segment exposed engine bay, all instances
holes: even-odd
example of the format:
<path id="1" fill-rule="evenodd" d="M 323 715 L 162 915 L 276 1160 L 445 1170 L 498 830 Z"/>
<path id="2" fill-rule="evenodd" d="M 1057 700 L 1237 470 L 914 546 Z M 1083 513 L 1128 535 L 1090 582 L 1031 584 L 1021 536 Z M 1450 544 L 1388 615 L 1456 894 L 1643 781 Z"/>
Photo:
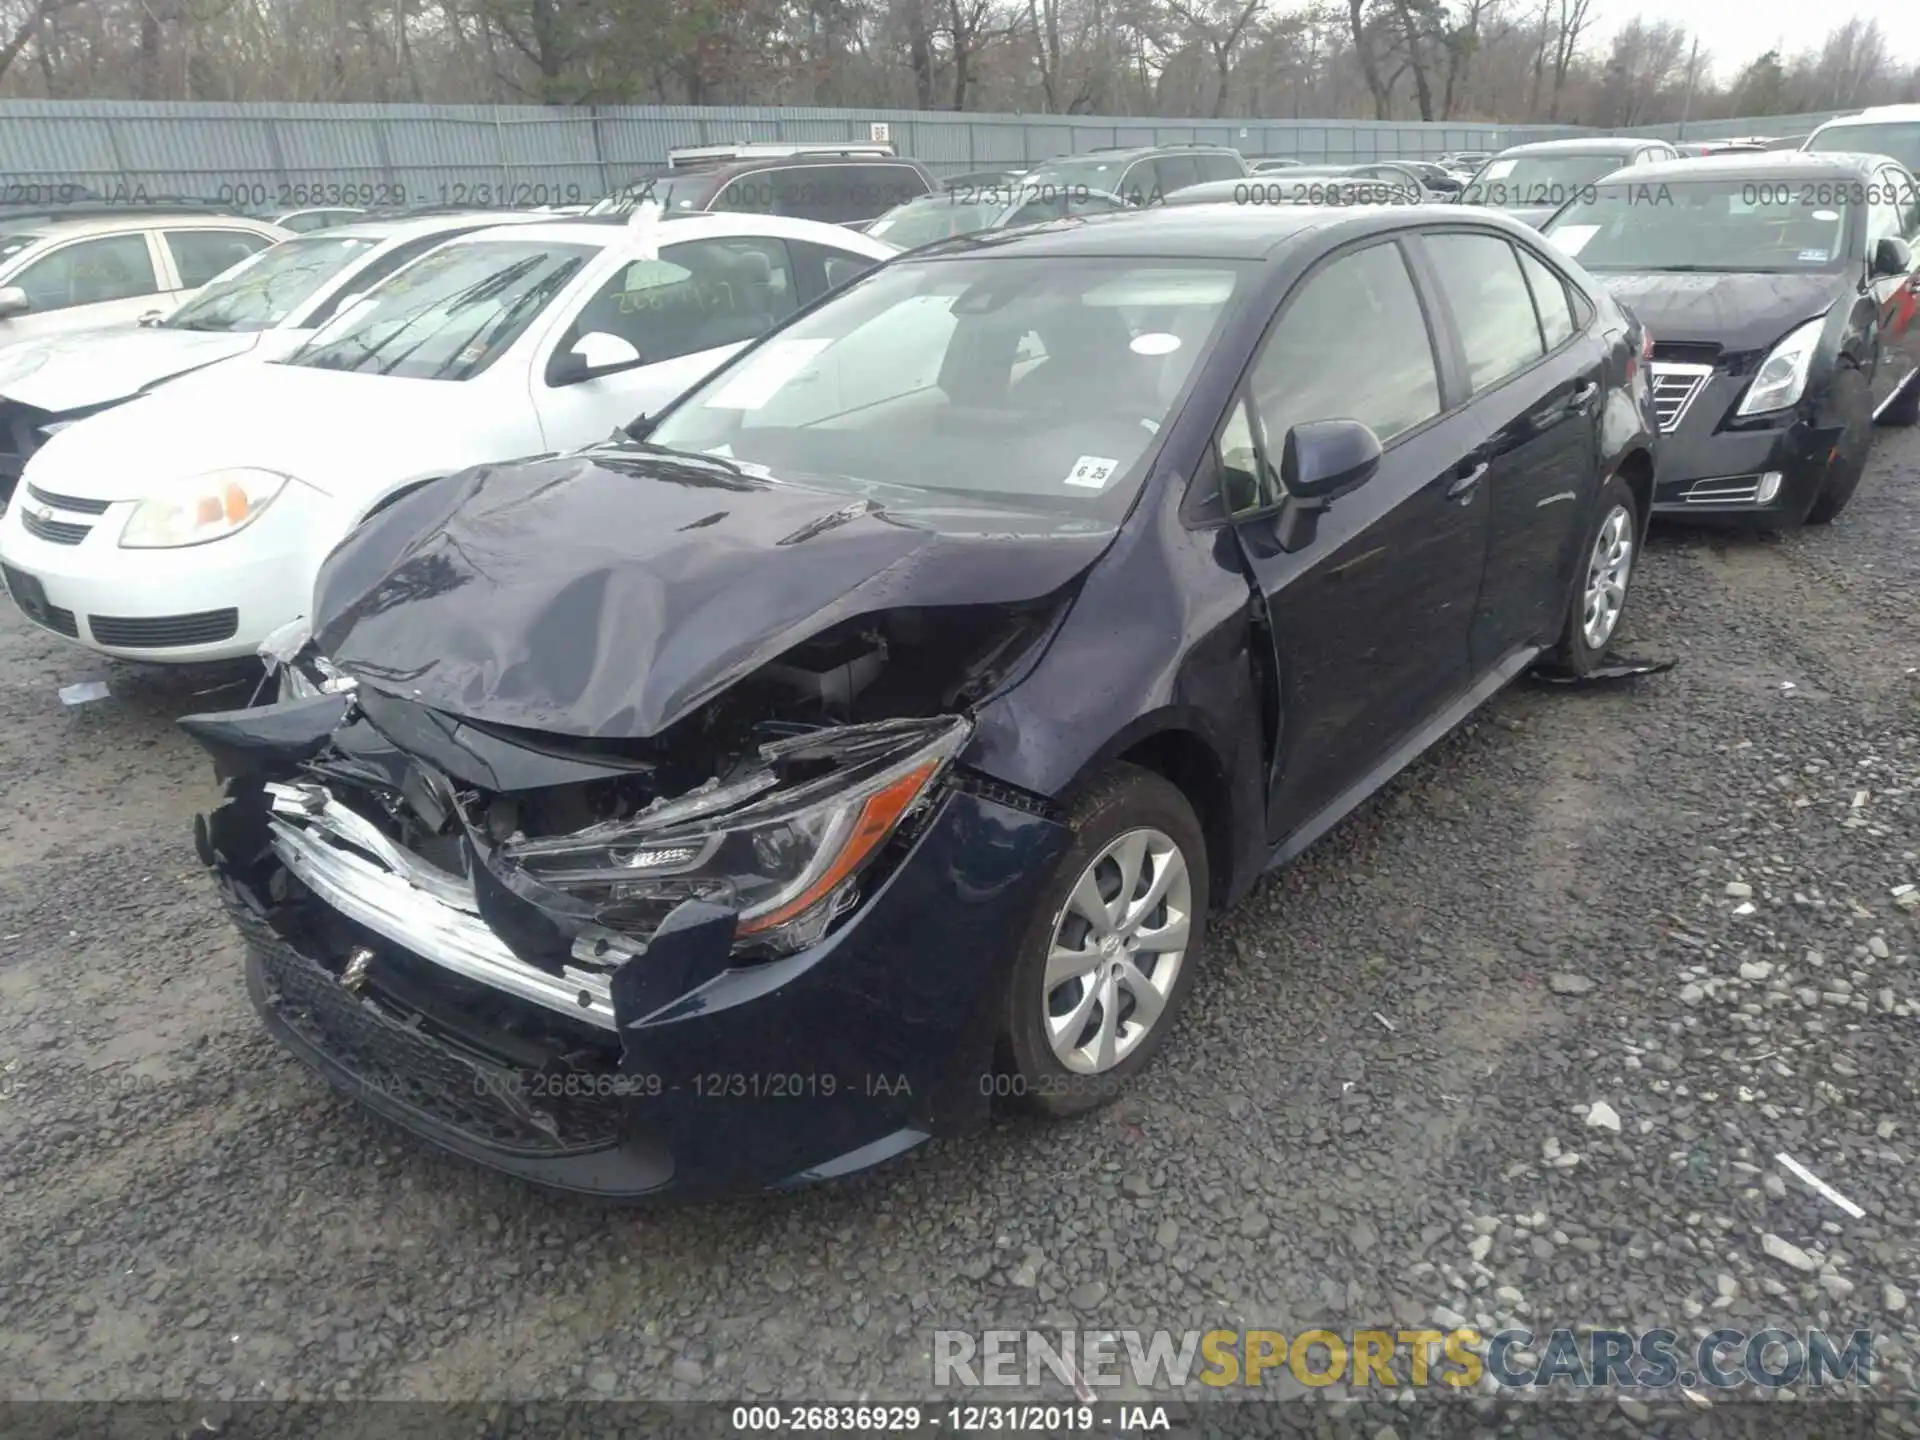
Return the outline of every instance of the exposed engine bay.
<path id="1" fill-rule="evenodd" d="M 226 850 L 247 815 L 254 856 L 271 904 L 330 910 L 313 924 L 356 931 L 335 941 L 344 955 L 376 937 L 467 979 L 607 1031 L 616 1027 L 611 979 L 687 901 L 732 917 L 731 965 L 760 963 L 815 944 L 885 876 L 934 808 L 972 729 L 966 712 L 1033 658 L 1064 605 L 1059 596 L 1025 604 L 893 611 L 852 620 L 806 640 L 652 738 L 619 741 L 554 736 L 456 718 L 352 681 L 311 651 L 279 638 L 280 704 L 182 722 L 213 754 L 229 785 Z M 261 745 L 263 717 L 282 712 L 302 744 Z"/>

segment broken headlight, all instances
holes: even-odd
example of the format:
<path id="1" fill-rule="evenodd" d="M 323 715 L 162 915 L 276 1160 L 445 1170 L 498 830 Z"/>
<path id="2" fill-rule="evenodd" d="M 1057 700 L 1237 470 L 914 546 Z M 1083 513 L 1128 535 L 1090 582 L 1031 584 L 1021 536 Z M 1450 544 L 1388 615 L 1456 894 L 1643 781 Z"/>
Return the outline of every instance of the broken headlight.
<path id="1" fill-rule="evenodd" d="M 890 721 L 818 731 L 761 747 L 762 764 L 742 779 L 709 785 L 623 820 L 605 822 L 561 837 L 512 837 L 499 846 L 499 857 L 539 882 L 590 904 L 599 923 L 616 930 L 648 930 L 685 899 L 698 898 L 738 911 L 737 944 L 744 949 L 792 952 L 818 941 L 834 917 L 855 900 L 857 879 L 906 819 L 922 809 L 973 729 L 963 718 Z"/>

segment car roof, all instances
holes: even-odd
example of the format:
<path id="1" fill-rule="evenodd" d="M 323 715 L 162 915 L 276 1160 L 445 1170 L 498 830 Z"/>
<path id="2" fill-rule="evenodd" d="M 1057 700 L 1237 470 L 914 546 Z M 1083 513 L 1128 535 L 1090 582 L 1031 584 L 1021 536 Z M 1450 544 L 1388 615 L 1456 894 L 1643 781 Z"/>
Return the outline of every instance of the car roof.
<path id="1" fill-rule="evenodd" d="M 1113 147 L 1102 147 L 1053 156 L 1034 165 L 1035 172 L 1057 164 L 1089 160 L 1130 160 L 1163 154 L 1202 153 L 1237 153 L 1229 145 L 1200 142 L 1192 143 L 1180 142 L 1167 144 Z"/>
<path id="2" fill-rule="evenodd" d="M 488 227 L 540 223 L 533 218 L 521 219 L 522 212 L 478 210 L 418 217 L 399 217 L 352 222 L 305 234 L 299 238 L 323 238 L 408 239 L 480 224 Z"/>
<path id="3" fill-rule="evenodd" d="M 1869 108 L 1859 113 L 1836 117 L 1822 123 L 1819 129 L 1848 125 L 1882 123 L 1908 123 L 1920 120 L 1920 103 L 1901 103 Z"/>
<path id="4" fill-rule="evenodd" d="M 1669 143 L 1656 138 L 1642 137 L 1576 137 L 1564 139 L 1531 142 L 1506 148 L 1498 152 L 1495 158 L 1505 158 L 1527 155 L 1568 154 L 1627 154 L 1648 145 Z"/>
<path id="5" fill-rule="evenodd" d="M 1869 171 L 1881 164 L 1899 165 L 1891 158 L 1852 152 L 1738 151 L 1719 154 L 1659 161 L 1614 172 L 1597 183 L 1607 183 L 1616 175 L 1629 178 L 1634 185 L 1717 177 L 1746 180 L 1803 179 L 1821 176 L 1849 176 Z"/>
<path id="6" fill-rule="evenodd" d="M 1152 207 L 1123 214 L 1106 214 L 1008 230 L 982 232 L 941 241 L 912 253 L 915 258 L 961 258 L 986 250 L 996 255 L 1260 261 L 1267 259 L 1311 233 L 1339 226 L 1343 239 L 1424 223 L 1493 230 L 1539 240 L 1537 232 L 1500 214 L 1446 204 L 1366 207 L 1251 206 L 1228 203 Z"/>
<path id="7" fill-rule="evenodd" d="M 30 233 L 47 238 L 68 238 L 90 234 L 118 232 L 133 228 L 243 228 L 287 237 L 293 234 L 268 221 L 244 215 L 200 212 L 145 211 L 131 207 L 122 213 L 60 218 L 43 211 L 18 215 L 20 224 L 16 229 L 4 213 L 0 213 L 0 230 L 15 234 Z"/>
<path id="8" fill-rule="evenodd" d="M 692 239 L 761 236 L 822 242 L 831 240 L 862 242 L 888 248 L 883 241 L 871 239 L 846 227 L 825 222 L 745 212 L 698 212 L 659 218 L 657 234 L 660 243 L 683 243 Z M 558 244 L 578 244 L 600 249 L 615 248 L 638 238 L 648 227 L 627 222 L 564 218 L 492 226 L 453 238 L 449 243 L 456 244 L 511 238 Z"/>

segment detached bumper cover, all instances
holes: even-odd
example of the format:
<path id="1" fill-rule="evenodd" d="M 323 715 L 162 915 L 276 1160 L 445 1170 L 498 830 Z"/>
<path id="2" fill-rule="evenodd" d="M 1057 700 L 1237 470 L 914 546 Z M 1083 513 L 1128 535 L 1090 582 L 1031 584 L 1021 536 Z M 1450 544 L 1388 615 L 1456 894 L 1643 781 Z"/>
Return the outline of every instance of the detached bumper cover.
<path id="1" fill-rule="evenodd" d="M 932 1135 L 968 1129 L 984 1120 L 998 997 L 1041 878 L 1068 838 L 1060 824 L 967 788 L 950 789 L 890 875 L 820 945 L 778 961 L 731 966 L 731 913 L 694 905 L 598 986 L 529 965 L 428 875 L 361 857 L 309 838 L 295 845 L 259 785 L 239 780 L 233 798 L 202 825 L 201 848 L 247 946 L 249 994 L 282 1045 L 362 1103 L 446 1149 L 542 1185 L 608 1196 L 707 1195 L 780 1187 L 864 1169 Z M 287 869 L 339 904 L 288 898 Z"/>

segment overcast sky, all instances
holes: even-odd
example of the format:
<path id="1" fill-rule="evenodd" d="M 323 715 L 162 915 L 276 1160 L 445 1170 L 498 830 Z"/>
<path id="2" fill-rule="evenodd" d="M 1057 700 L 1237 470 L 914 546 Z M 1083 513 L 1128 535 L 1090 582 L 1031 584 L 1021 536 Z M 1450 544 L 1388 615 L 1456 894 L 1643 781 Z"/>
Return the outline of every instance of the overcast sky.
<path id="1" fill-rule="evenodd" d="M 1920 62 L 1920 4 L 1912 0 L 1845 0 L 1833 5 L 1808 4 L 1803 0 L 1703 0 L 1598 0 L 1599 23 L 1595 27 L 1595 44 L 1605 46 L 1615 28 L 1638 12 L 1649 19 L 1671 19 L 1698 36 L 1703 53 L 1711 53 L 1713 72 L 1723 82 L 1730 82 L 1745 65 L 1769 49 L 1780 48 L 1784 55 L 1819 46 L 1831 29 L 1851 16 L 1878 20 L 1893 59 L 1909 64 Z"/>

